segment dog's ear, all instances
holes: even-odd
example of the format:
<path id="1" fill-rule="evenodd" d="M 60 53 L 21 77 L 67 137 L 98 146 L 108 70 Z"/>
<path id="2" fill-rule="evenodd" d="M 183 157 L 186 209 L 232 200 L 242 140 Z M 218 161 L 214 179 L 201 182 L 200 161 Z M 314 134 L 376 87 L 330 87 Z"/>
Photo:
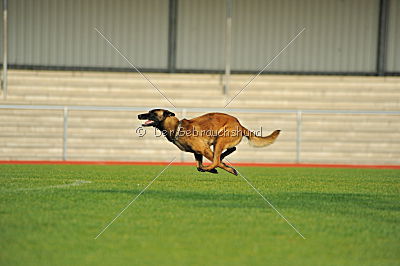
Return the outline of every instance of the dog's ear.
<path id="1" fill-rule="evenodd" d="M 167 117 L 171 116 L 175 116 L 175 114 L 174 113 L 167 110 L 165 111 L 164 112 L 164 116 Z"/>

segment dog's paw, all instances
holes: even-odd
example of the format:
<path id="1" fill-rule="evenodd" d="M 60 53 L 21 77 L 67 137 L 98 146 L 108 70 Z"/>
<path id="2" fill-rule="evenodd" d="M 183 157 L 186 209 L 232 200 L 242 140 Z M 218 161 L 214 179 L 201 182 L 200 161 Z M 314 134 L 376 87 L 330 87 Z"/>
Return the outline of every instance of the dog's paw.
<path id="1" fill-rule="evenodd" d="M 238 175 L 238 171 L 237 173 L 236 169 L 232 168 L 231 167 L 232 171 L 231 173 L 235 175 L 236 177 Z"/>
<path id="2" fill-rule="evenodd" d="M 209 172 L 214 174 L 218 174 L 218 172 L 215 168 L 208 171 Z"/>
<path id="3" fill-rule="evenodd" d="M 209 172 L 214 174 L 218 174 L 218 172 L 215 168 L 210 170 L 205 170 L 201 168 L 198 167 L 197 170 L 200 172 Z"/>

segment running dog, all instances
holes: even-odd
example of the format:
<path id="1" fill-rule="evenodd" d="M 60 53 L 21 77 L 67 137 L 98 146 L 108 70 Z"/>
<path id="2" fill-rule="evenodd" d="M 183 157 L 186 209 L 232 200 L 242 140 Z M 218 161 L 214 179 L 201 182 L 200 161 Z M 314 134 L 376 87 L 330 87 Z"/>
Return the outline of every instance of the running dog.
<path id="1" fill-rule="evenodd" d="M 160 130 L 168 140 L 174 144 L 183 151 L 193 153 L 197 164 L 197 171 L 204 172 L 218 173 L 215 168 L 219 167 L 237 176 L 237 171 L 232 167 L 222 162 L 224 158 L 236 150 L 236 146 L 241 142 L 243 136 L 248 137 L 250 146 L 259 147 L 264 147 L 274 143 L 281 130 L 276 130 L 268 136 L 264 137 L 259 137 L 241 125 L 237 118 L 223 113 L 208 113 L 190 120 L 185 119 L 179 120 L 174 113 L 163 109 L 154 109 L 146 113 L 137 115 L 139 120 L 148 120 L 141 126 L 148 127 L 152 126 Z M 207 166 L 202 165 L 203 155 L 213 163 Z M 212 152 L 211 146 L 215 147 Z"/>

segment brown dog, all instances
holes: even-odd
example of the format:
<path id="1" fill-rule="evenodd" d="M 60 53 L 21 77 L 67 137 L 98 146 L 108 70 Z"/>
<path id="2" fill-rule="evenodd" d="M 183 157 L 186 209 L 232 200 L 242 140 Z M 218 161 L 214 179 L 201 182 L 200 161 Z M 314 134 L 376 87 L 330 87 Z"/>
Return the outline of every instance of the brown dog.
<path id="1" fill-rule="evenodd" d="M 205 172 L 218 173 L 215 168 L 219 167 L 237 176 L 237 172 L 233 167 L 229 166 L 222 162 L 225 157 L 235 151 L 243 136 L 246 136 L 249 140 L 250 145 L 257 147 L 264 147 L 273 143 L 279 135 L 280 130 L 275 130 L 271 135 L 264 137 L 259 137 L 241 125 L 235 117 L 222 113 L 209 113 L 190 120 L 185 119 L 179 120 L 175 116 L 175 114 L 167 110 L 159 109 L 155 109 L 146 113 L 138 115 L 138 119 L 143 120 L 147 120 L 142 126 L 152 126 L 162 131 L 167 139 L 183 151 L 194 153 L 197 164 L 198 171 Z M 203 166 L 202 161 L 203 155 L 213 163 L 207 166 Z M 211 150 L 210 146 L 214 146 L 214 151 Z"/>

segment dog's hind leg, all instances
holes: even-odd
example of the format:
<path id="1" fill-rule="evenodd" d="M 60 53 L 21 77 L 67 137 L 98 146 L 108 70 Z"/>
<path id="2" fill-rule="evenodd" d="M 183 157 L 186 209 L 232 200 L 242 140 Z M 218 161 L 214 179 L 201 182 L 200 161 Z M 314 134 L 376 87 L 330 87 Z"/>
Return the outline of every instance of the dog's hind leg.
<path id="1" fill-rule="evenodd" d="M 225 166 L 227 168 L 220 167 L 227 171 L 235 175 L 237 175 L 237 171 L 232 167 L 228 165 L 223 162 L 222 161 L 225 157 L 229 155 L 235 151 L 236 151 L 236 147 L 231 147 L 233 148 L 229 148 L 224 152 L 222 153 L 220 159 L 221 157 L 220 161 L 221 160 L 221 164 Z M 228 168 L 229 170 L 225 169 Z"/>
<path id="2" fill-rule="evenodd" d="M 220 158 L 221 162 L 225 157 L 229 155 L 235 151 L 236 151 L 236 147 L 231 147 L 233 148 L 228 148 L 226 151 L 221 154 Z"/>
<path id="3" fill-rule="evenodd" d="M 222 168 L 225 170 L 237 176 L 238 174 L 238 173 L 234 167 L 233 169 L 233 167 L 226 164 L 222 162 L 220 163 L 226 168 Z"/>

